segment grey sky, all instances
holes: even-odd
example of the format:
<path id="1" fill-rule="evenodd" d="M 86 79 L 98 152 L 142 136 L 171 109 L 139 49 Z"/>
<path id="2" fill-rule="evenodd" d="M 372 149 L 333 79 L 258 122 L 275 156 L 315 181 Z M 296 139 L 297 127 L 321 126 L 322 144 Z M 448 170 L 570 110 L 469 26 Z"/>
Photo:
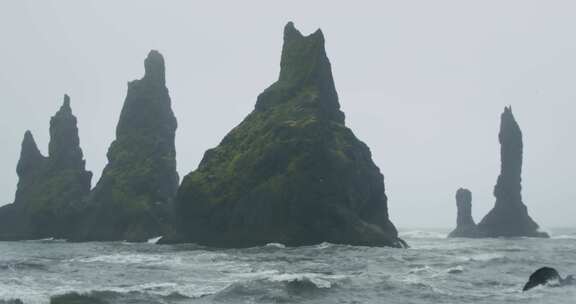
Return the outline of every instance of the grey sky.
<path id="1" fill-rule="evenodd" d="M 283 25 L 292 20 L 305 35 L 322 27 L 342 107 L 355 134 L 370 146 L 375 161 L 384 173 L 392 220 L 399 227 L 451 227 L 455 225 L 454 191 L 461 186 L 472 189 L 474 217 L 478 221 L 494 204 L 492 192 L 499 170 L 499 148 L 497 139 L 499 116 L 505 105 L 510 104 L 523 131 L 525 144 L 523 196 L 532 216 L 543 228 L 575 225 L 576 205 L 576 169 L 575 116 L 576 104 L 576 3 L 571 1 L 229 1 L 14 1 L 0 1 L 0 144 L 0 204 L 12 202 L 17 181 L 15 170 L 24 130 L 31 129 L 43 153 L 47 152 L 49 119 L 59 107 L 64 93 L 70 94 L 73 110 L 79 121 L 80 137 L 88 168 L 94 172 L 93 186 L 99 178 L 125 95 L 127 81 L 142 77 L 144 58 L 150 49 L 158 49 L 166 58 L 167 83 L 179 125 L 177 133 L 178 168 L 181 176 L 195 169 L 205 150 L 214 146 L 253 109 L 257 95 L 278 78 Z"/>

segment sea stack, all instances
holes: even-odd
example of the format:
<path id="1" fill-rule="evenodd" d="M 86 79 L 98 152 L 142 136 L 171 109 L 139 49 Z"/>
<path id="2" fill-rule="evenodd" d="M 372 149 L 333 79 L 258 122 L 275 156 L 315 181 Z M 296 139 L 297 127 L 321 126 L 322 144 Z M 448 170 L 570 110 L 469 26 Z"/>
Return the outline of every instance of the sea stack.
<path id="1" fill-rule="evenodd" d="M 98 183 L 88 199 L 88 209 L 83 216 L 83 222 L 73 240 L 80 241 L 114 241 L 118 240 L 137 241 L 144 241 L 150 238 L 162 235 L 168 223 L 168 211 L 178 188 L 179 177 L 176 171 L 175 133 L 178 124 L 171 108 L 171 100 L 165 84 L 165 68 L 163 56 L 159 52 L 152 50 L 145 60 L 145 74 L 143 78 L 128 83 L 128 91 L 116 130 L 116 138 L 107 152 L 108 162 Z"/>
<path id="2" fill-rule="evenodd" d="M 72 113 L 69 96 L 65 95 L 63 104 L 57 113 L 50 120 L 50 131 L 49 156 L 45 157 L 41 154 L 31 133 L 27 131 L 24 136 L 20 158 L 17 167 L 17 172 L 19 179 L 14 203 L 0 208 L 0 239 L 34 239 L 51 237 L 60 238 L 66 238 L 76 222 L 75 212 L 81 207 L 81 201 L 90 192 L 92 173 L 85 170 L 85 162 L 80 145 L 76 118 Z"/>
<path id="3" fill-rule="evenodd" d="M 239 247 L 256 246 L 274 242 L 293 246 L 314 244 L 324 242 L 359 245 L 400 247 L 404 244 L 389 218 L 383 176 L 372 160 L 368 146 L 356 138 L 352 131 L 345 126 L 345 117 L 340 108 L 329 61 L 325 52 L 323 33 L 319 30 L 305 37 L 289 22 L 285 27 L 279 79 L 257 97 L 255 109 L 214 148 L 206 152 L 197 170 L 185 177 L 177 195 L 176 208 L 178 235 L 166 239 L 162 242 L 191 242 L 218 247 Z"/>
<path id="4" fill-rule="evenodd" d="M 546 233 L 538 231 L 539 226 L 528 214 L 527 208 L 522 201 L 521 190 L 521 176 L 523 157 L 523 148 L 522 133 L 513 115 L 511 107 L 506 107 L 501 116 L 501 120 L 499 136 L 499 141 L 501 145 L 501 171 L 494 189 L 494 194 L 496 198 L 496 202 L 494 207 L 477 226 L 486 237 L 549 237 Z"/>
<path id="5" fill-rule="evenodd" d="M 472 216 L 472 194 L 470 190 L 461 188 L 456 191 L 457 219 L 457 225 L 456 229 L 452 231 L 448 236 L 452 238 L 457 237 L 461 237 L 474 238 L 480 236 L 479 232 Z"/>

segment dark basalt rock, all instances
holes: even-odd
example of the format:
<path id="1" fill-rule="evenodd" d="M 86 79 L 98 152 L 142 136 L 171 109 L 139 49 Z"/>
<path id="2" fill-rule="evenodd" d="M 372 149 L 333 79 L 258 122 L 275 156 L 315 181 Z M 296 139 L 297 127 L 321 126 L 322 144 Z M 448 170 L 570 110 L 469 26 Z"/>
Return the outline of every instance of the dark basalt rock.
<path id="1" fill-rule="evenodd" d="M 108 163 L 97 185 L 88 199 L 88 209 L 85 213 L 83 223 L 74 237 L 74 241 L 107 241 L 118 240 L 143 241 L 162 234 L 167 224 L 168 210 L 177 190 L 179 179 L 176 169 L 175 132 L 178 124 L 171 108 L 171 100 L 165 84 L 165 76 L 164 59 L 158 51 L 151 51 L 145 61 L 145 74 L 142 79 L 133 81 L 128 84 L 128 91 L 116 130 L 116 138 L 108 150 Z"/>
<path id="2" fill-rule="evenodd" d="M 531 274 L 527 283 L 523 286 L 523 291 L 527 291 L 531 289 L 541 285 L 545 285 L 556 281 L 556 287 L 571 286 L 576 285 L 576 280 L 573 275 L 570 275 L 565 278 L 562 278 L 556 269 L 549 267 L 541 267 Z"/>
<path id="3" fill-rule="evenodd" d="M 487 237 L 549 237 L 546 233 L 538 231 L 539 226 L 528 214 L 527 208 L 522 201 L 521 190 L 521 177 L 523 150 L 522 133 L 512 113 L 511 107 L 506 107 L 501 117 L 501 121 L 499 139 L 501 146 L 501 172 L 498 178 L 494 191 L 496 202 L 494 207 L 477 226 Z"/>
<path id="4" fill-rule="evenodd" d="M 467 238 L 481 237 L 479 232 L 472 216 L 472 194 L 470 190 L 461 188 L 456 191 L 457 218 L 457 225 L 456 229 L 449 234 L 449 237 L 469 237 Z"/>
<path id="5" fill-rule="evenodd" d="M 178 235 L 163 239 L 162 242 L 194 242 L 215 247 L 245 247 L 275 242 L 290 245 L 304 245 L 325 242 L 360 245 L 400 247 L 404 244 L 398 237 L 396 228 L 389 219 L 383 177 L 379 169 L 372 160 L 369 148 L 345 126 L 332 76 L 330 63 L 324 50 L 324 36 L 320 30 L 304 37 L 290 22 L 285 28 L 279 80 L 258 96 L 254 111 L 247 116 L 242 123 L 230 132 L 217 147 L 206 152 L 197 170 L 186 176 L 178 192 L 175 214 L 178 218 Z"/>
<path id="6" fill-rule="evenodd" d="M 92 173 L 85 170 L 85 163 L 79 141 L 76 117 L 72 113 L 69 96 L 65 95 L 63 105 L 50 121 L 50 133 L 49 156 L 45 157 L 41 154 L 31 133 L 27 131 L 24 136 L 20 158 L 17 167 L 17 172 L 19 179 L 14 203 L 0 208 L 0 239 L 32 239 L 52 237 L 65 238 L 72 229 L 76 219 L 74 212 L 80 208 L 80 202 L 90 191 Z"/>

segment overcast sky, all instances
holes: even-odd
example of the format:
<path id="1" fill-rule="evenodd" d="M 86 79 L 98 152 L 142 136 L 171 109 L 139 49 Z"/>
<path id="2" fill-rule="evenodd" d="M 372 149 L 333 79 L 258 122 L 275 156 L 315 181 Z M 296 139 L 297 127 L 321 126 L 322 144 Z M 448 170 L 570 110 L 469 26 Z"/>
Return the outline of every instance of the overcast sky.
<path id="1" fill-rule="evenodd" d="M 576 225 L 576 165 L 574 159 L 576 155 L 576 4 L 572 1 L 426 1 L 46 1 L 2 0 L 0 4 L 0 204 L 12 202 L 17 182 L 15 170 L 23 134 L 28 128 L 32 131 L 42 151 L 47 154 L 49 119 L 61 105 L 64 92 L 71 96 L 72 108 L 79 121 L 80 137 L 89 170 L 94 172 L 93 186 L 101 174 L 126 92 L 127 82 L 143 75 L 143 60 L 150 49 L 157 49 L 165 56 L 168 86 L 179 125 L 177 132 L 178 173 L 183 176 L 196 168 L 205 150 L 214 146 L 253 109 L 257 95 L 278 78 L 283 26 L 290 20 L 306 35 L 321 27 L 324 33 L 342 109 L 346 113 L 347 124 L 371 149 L 374 160 L 384 175 L 392 220 L 399 228 L 424 227 L 454 227 L 456 212 L 454 194 L 458 187 L 468 187 L 473 193 L 474 218 L 478 221 L 494 204 L 493 189 L 499 170 L 498 119 L 505 105 L 510 104 L 524 134 L 523 197 L 533 218 L 544 228 Z"/>

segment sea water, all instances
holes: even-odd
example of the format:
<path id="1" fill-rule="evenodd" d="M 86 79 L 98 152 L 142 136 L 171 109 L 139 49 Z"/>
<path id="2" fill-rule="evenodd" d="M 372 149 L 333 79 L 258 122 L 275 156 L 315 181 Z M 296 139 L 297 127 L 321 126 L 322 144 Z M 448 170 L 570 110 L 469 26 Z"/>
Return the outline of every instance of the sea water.
<path id="1" fill-rule="evenodd" d="M 0 242 L 0 300 L 19 299 L 26 303 L 48 303 L 51 296 L 74 292 L 87 293 L 109 303 L 400 303 L 404 304 L 437 303 L 537 303 L 576 304 L 576 286 L 559 288 L 543 286 L 524 293 L 520 290 L 532 271 L 542 266 L 554 266 L 563 275 L 576 274 L 576 229 L 551 230 L 552 239 L 513 238 L 509 239 L 446 239 L 446 231 L 404 231 L 400 234 L 410 245 L 410 249 L 400 249 L 350 246 L 325 243 L 312 246 L 292 248 L 277 244 L 245 249 L 212 249 L 191 244 L 177 245 L 156 245 L 152 243 L 68 243 L 57 240 L 47 240 L 16 242 Z"/>

